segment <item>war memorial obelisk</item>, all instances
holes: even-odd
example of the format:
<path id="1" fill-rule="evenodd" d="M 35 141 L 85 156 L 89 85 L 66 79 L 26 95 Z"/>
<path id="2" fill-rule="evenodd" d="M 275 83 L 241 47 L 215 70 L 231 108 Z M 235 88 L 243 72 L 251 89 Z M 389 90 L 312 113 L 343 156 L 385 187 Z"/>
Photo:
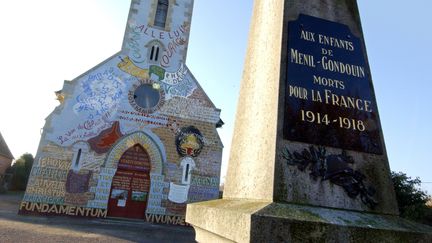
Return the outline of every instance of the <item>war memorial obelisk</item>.
<path id="1" fill-rule="evenodd" d="M 188 205 L 186 220 L 196 229 L 196 240 L 200 242 L 432 242 L 432 228 L 407 221 L 398 217 L 398 209 L 390 176 L 390 172 L 361 26 L 356 0 L 255 0 L 247 53 L 237 112 L 231 152 L 223 199 Z"/>

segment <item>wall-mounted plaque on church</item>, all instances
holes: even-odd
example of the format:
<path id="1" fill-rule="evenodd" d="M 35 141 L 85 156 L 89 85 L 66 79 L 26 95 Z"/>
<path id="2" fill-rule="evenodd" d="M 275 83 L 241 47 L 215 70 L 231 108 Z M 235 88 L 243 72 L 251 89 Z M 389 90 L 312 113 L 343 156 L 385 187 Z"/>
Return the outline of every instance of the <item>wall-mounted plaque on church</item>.
<path id="1" fill-rule="evenodd" d="M 383 153 L 380 135 L 380 129 L 376 104 L 372 89 L 370 73 L 363 50 L 363 46 L 361 40 L 351 33 L 350 29 L 345 25 L 301 14 L 297 20 L 289 22 L 288 27 L 287 70 L 284 127 L 284 139 L 370 153 L 379 154 Z"/>

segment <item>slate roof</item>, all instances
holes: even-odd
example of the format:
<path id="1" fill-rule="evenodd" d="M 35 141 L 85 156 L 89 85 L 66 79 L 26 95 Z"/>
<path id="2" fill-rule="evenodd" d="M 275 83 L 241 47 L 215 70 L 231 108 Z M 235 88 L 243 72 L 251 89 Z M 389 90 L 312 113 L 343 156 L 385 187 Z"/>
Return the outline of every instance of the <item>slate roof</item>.
<path id="1" fill-rule="evenodd" d="M 14 159 L 14 158 L 7 145 L 0 131 L 0 155 L 4 156 L 5 157 L 10 159 Z"/>

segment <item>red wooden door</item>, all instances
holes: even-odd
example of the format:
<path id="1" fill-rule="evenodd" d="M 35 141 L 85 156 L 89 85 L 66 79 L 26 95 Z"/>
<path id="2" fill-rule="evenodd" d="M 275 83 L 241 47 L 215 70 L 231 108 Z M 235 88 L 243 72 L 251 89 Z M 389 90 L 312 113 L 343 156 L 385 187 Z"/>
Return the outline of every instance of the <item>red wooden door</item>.
<path id="1" fill-rule="evenodd" d="M 108 206 L 108 216 L 113 217 L 138 218 L 144 218 L 147 205 L 148 197 L 150 186 L 150 160 L 148 154 L 143 147 L 137 144 L 130 148 L 121 156 L 117 171 L 113 178 Z"/>

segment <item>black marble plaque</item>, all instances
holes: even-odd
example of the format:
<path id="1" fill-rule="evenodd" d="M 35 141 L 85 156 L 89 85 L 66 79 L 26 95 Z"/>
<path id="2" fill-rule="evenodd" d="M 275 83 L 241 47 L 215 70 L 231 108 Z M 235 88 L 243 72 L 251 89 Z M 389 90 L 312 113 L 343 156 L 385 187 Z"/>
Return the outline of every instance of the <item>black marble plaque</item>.
<path id="1" fill-rule="evenodd" d="M 377 116 L 377 105 L 372 90 L 370 73 L 363 50 L 363 46 L 360 39 L 352 34 L 348 26 L 342 24 L 304 15 L 300 15 L 296 21 L 289 22 L 288 27 L 287 70 L 284 127 L 284 139 L 369 153 L 379 154 L 383 153 L 380 135 L 380 128 Z"/>

